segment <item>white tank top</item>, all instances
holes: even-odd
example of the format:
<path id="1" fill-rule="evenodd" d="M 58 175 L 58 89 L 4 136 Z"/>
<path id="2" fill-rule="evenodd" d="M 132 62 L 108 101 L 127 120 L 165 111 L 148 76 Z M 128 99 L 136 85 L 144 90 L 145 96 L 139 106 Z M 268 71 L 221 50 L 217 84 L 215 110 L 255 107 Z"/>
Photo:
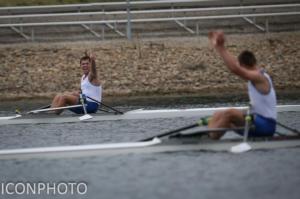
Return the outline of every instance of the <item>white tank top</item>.
<path id="1" fill-rule="evenodd" d="M 248 92 L 251 104 L 252 105 L 251 110 L 252 113 L 261 115 L 267 118 L 271 118 L 276 120 L 277 116 L 276 105 L 277 101 L 276 98 L 276 94 L 270 76 L 262 70 L 262 74 L 268 79 L 270 85 L 270 89 L 269 93 L 265 94 L 264 94 L 257 90 L 253 84 L 249 80 L 248 83 Z"/>
<path id="2" fill-rule="evenodd" d="M 101 85 L 99 86 L 95 86 L 89 82 L 88 76 L 83 75 L 81 79 L 81 89 L 83 94 L 100 102 L 101 102 L 102 98 L 102 89 Z M 91 99 L 87 98 L 88 101 L 92 101 Z"/>

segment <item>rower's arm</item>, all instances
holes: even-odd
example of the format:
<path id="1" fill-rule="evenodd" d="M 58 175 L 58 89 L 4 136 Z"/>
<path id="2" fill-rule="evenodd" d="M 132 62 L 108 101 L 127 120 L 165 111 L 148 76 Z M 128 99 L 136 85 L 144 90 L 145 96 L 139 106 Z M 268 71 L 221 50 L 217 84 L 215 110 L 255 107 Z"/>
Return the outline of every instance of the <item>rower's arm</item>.
<path id="1" fill-rule="evenodd" d="M 91 69 L 89 73 L 89 77 L 88 77 L 90 82 L 94 82 L 92 81 L 98 78 L 97 73 L 96 66 L 95 57 L 92 53 L 90 56 L 91 60 Z"/>
<path id="2" fill-rule="evenodd" d="M 224 47 L 220 48 L 216 48 L 218 52 L 222 58 L 225 63 L 225 64 L 230 71 L 240 77 L 245 80 L 249 80 L 255 82 L 257 82 L 261 80 L 261 74 L 257 71 L 248 70 L 245 68 L 240 66 L 240 65 L 237 59 L 231 54 L 230 55 L 229 51 Z"/>
<path id="3" fill-rule="evenodd" d="M 255 82 L 259 82 L 262 81 L 262 77 L 260 73 L 256 71 L 248 70 L 245 68 L 240 66 L 240 65 L 236 57 L 233 56 L 225 47 L 225 38 L 223 32 L 212 32 L 209 34 L 209 38 L 213 46 L 217 51 L 220 55 L 224 61 L 228 69 L 233 73 L 237 75 L 243 79 L 248 80 Z"/>

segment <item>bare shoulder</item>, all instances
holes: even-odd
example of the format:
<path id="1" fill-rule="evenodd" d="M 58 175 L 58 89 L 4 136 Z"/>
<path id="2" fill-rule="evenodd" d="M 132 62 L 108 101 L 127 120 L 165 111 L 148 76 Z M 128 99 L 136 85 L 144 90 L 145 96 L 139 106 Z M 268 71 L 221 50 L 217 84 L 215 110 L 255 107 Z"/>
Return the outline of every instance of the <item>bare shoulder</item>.
<path id="1" fill-rule="evenodd" d="M 90 83 L 95 86 L 100 86 L 101 84 L 101 82 L 96 78 L 95 78 L 91 80 L 89 78 Z"/>
<path id="2" fill-rule="evenodd" d="M 253 82 L 256 88 L 256 89 L 265 94 L 267 94 L 269 91 L 271 87 L 270 83 L 268 79 L 262 72 L 258 71 L 257 78 L 251 81 L 252 82 Z"/>
<path id="3" fill-rule="evenodd" d="M 101 86 L 101 82 L 98 80 L 95 81 L 91 83 L 95 86 Z"/>

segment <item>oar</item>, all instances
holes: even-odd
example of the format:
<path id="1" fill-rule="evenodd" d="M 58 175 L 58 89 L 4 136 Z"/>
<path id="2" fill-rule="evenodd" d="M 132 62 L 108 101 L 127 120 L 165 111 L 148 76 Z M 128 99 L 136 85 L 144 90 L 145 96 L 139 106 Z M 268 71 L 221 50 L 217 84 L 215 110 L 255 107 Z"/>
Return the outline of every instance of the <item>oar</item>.
<path id="1" fill-rule="evenodd" d="M 154 136 L 144 139 L 140 140 L 141 141 L 148 141 L 153 139 L 156 138 L 164 137 L 170 135 L 174 134 L 178 132 L 186 130 L 197 127 L 205 125 L 207 125 L 209 120 L 209 117 L 206 117 L 202 118 L 196 123 L 183 127 L 173 130 Z"/>
<path id="2" fill-rule="evenodd" d="M 36 110 L 47 109 L 51 107 L 51 104 L 47 104 L 49 105 L 45 105 L 36 109 Z M 17 108 L 15 111 L 16 114 L 21 115 L 22 114 L 20 110 Z"/>
<path id="3" fill-rule="evenodd" d="M 22 115 L 21 111 L 17 108 L 16 110 L 15 108 L 15 114 L 16 114 L 15 116 L 1 117 L 0 119 L 3 120 L 9 120 L 17 118 L 22 117 Z M 38 108 L 37 110 L 50 108 L 51 106 L 51 104 L 49 104 Z M 25 114 L 29 114 L 27 113 L 29 112 L 25 113 Z"/>
<path id="4" fill-rule="evenodd" d="M 114 108 L 103 103 L 88 96 L 86 96 L 87 98 L 99 104 L 100 105 L 101 105 L 110 109 L 114 111 L 119 114 L 124 114 L 124 113 L 118 110 L 114 109 Z"/>
<path id="5" fill-rule="evenodd" d="M 98 110 L 106 113 L 113 113 L 110 111 L 105 109 L 99 108 L 98 109 Z"/>
<path id="6" fill-rule="evenodd" d="M 153 136 L 145 139 L 139 140 L 143 142 L 144 141 L 149 141 L 155 139 L 153 138 L 158 138 L 163 137 L 174 134 L 181 131 L 187 130 L 193 128 L 197 127 L 200 125 L 197 123 L 183 127 L 173 130 L 167 132 L 154 136 Z"/>
<path id="7" fill-rule="evenodd" d="M 226 128 L 212 128 L 202 129 L 194 132 L 182 134 L 180 133 L 174 135 L 173 137 L 180 137 L 189 136 L 205 134 L 219 132 L 236 131 L 244 130 L 245 128 L 243 125 L 242 127 Z"/>
<path id="8" fill-rule="evenodd" d="M 245 118 L 245 126 L 244 133 L 243 142 L 237 145 L 231 147 L 230 151 L 233 153 L 241 153 L 246 152 L 252 149 L 252 147 L 247 143 L 248 135 L 250 129 L 251 121 L 250 110 L 250 106 L 247 111 L 247 114 Z"/>
<path id="9" fill-rule="evenodd" d="M 289 127 L 277 121 L 276 123 L 278 123 L 276 124 L 294 133 L 299 134 L 300 134 L 300 132 L 296 129 Z"/>
<path id="10" fill-rule="evenodd" d="M 180 134 L 176 134 L 182 131 L 197 127 L 199 127 L 207 124 L 207 118 L 202 118 L 204 119 L 200 119 L 197 123 L 193 124 L 183 127 L 173 130 L 154 136 L 145 139 L 139 140 L 142 141 L 148 141 L 153 139 L 172 135 L 173 134 L 175 134 L 174 137 L 186 136 L 190 136 L 200 134 L 207 134 L 211 132 L 223 132 L 232 131 L 245 130 L 245 129 L 244 125 L 243 127 L 223 128 L 209 128 L 186 134 Z M 249 127 L 252 128 L 252 127 L 253 126 Z"/>
<path id="11" fill-rule="evenodd" d="M 25 113 L 27 114 L 36 113 L 45 112 L 57 110 L 61 110 L 73 108 L 80 107 L 84 106 L 80 104 L 76 105 L 75 105 L 60 107 L 52 108 L 48 108 L 33 110 Z"/>
<path id="12" fill-rule="evenodd" d="M 39 108 L 36 109 L 44 109 L 52 107 L 51 106 L 51 104 L 49 104 L 44 106 L 43 106 Z"/>
<path id="13" fill-rule="evenodd" d="M 15 116 L 3 117 L 0 118 L 2 120 L 9 120 L 25 116 L 25 115 L 34 114 L 38 113 L 51 111 L 58 110 L 70 109 L 71 108 L 82 107 L 82 105 L 73 105 L 69 106 L 60 107 L 52 108 L 46 108 L 46 106 L 40 108 L 44 108 L 42 109 L 37 109 L 22 113 L 18 110 L 15 110 L 16 114 Z"/>
<path id="14" fill-rule="evenodd" d="M 80 117 L 79 116 L 79 120 L 82 120 L 80 121 L 85 120 L 92 119 L 93 117 L 87 113 L 86 107 L 84 103 L 84 100 L 83 95 L 84 94 L 80 93 L 80 101 L 82 105 L 84 111 L 84 115 Z"/>

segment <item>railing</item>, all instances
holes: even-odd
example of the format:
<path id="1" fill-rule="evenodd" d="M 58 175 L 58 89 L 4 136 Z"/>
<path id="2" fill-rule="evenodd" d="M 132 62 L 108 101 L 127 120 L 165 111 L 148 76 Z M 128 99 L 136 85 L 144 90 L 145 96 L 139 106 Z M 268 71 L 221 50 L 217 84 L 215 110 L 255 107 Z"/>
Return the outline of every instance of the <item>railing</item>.
<path id="1" fill-rule="evenodd" d="M 168 0 L 164 1 L 113 2 L 109 3 L 76 4 L 70 5 L 37 6 L 15 7 L 5 7 L 0 8 L 0 34 L 2 29 L 9 28 L 19 34 L 27 40 L 35 40 L 34 27 L 52 27 L 76 25 L 82 27 L 91 33 L 96 37 L 104 39 L 103 26 L 107 27 L 121 37 L 127 37 L 130 41 L 133 29 L 131 24 L 145 24 L 166 22 L 173 23 L 182 28 L 190 34 L 199 35 L 199 22 L 205 20 L 243 19 L 244 22 L 252 25 L 260 31 L 269 32 L 269 20 L 273 17 L 287 17 L 292 16 L 300 21 L 300 3 L 269 4 L 263 5 L 252 5 L 250 0 L 245 6 L 239 1 L 229 1 L 224 5 L 224 1 L 216 0 Z M 101 33 L 90 25 L 102 25 L 102 29 Z M 257 23 L 256 18 L 264 18 L 263 25 Z M 31 36 L 28 30 L 23 29 L 27 27 L 31 28 Z M 195 23 L 192 29 L 188 23 Z M 118 29 L 118 25 L 121 25 L 123 29 Z"/>
<path id="2" fill-rule="evenodd" d="M 99 3 L 77 4 L 57 5 L 35 6 L 30 6 L 8 7 L 0 7 L 0 15 L 9 14 L 25 13 L 46 12 L 77 12 L 90 10 L 94 9 L 99 10 L 111 10 L 115 9 L 120 10 L 127 8 L 127 1 L 120 2 L 111 2 Z M 169 7 L 176 4 L 176 6 L 183 6 L 207 3 L 215 2 L 220 0 L 162 0 L 160 1 L 129 1 L 130 5 L 132 9 L 138 9 L 148 7 L 164 7 L 168 6 Z"/>

